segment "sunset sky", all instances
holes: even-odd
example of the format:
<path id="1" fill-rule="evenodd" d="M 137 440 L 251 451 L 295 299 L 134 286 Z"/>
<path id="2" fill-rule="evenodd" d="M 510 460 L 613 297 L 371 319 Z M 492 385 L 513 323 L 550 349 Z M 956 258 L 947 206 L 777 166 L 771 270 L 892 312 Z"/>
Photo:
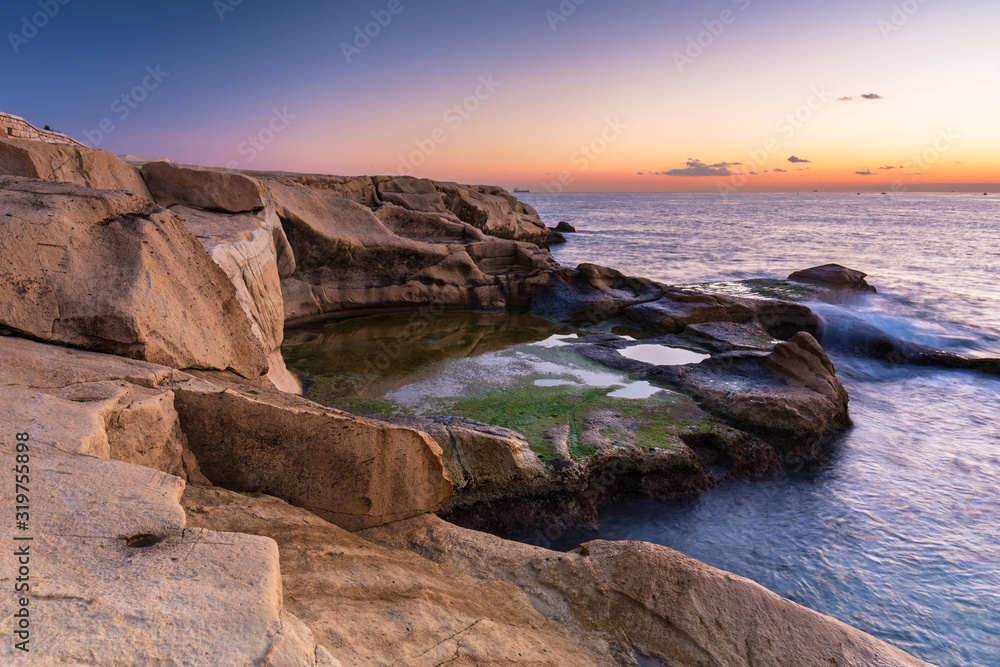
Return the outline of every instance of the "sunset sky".
<path id="1" fill-rule="evenodd" d="M 1000 183 L 1000 3 L 993 0 L 839 0 L 716 0 L 705 2 L 578 0 L 471 2 L 467 0 L 382 0 L 355 2 L 202 0 L 162 3 L 8 0 L 0 10 L 2 78 L 0 108 L 114 153 L 159 156 L 190 164 L 340 174 L 411 173 L 432 178 L 555 191 L 670 191 L 854 189 Z"/>

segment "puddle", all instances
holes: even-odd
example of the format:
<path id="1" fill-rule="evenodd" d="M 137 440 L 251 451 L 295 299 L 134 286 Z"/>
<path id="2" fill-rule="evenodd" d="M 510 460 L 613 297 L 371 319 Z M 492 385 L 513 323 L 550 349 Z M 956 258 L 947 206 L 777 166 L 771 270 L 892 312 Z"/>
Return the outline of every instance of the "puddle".
<path id="1" fill-rule="evenodd" d="M 710 355 L 696 352 L 687 349 L 654 344 L 642 344 L 619 350 L 620 354 L 627 358 L 655 365 L 678 365 L 695 364 L 710 358 Z"/>
<path id="2" fill-rule="evenodd" d="M 549 348 L 566 346 L 572 344 L 568 341 L 578 340 L 579 336 L 575 334 L 571 334 L 569 335 L 554 335 L 544 340 L 533 343 L 531 345 L 539 347 Z"/>
<path id="3" fill-rule="evenodd" d="M 627 373 L 611 369 L 576 354 L 575 346 L 588 332 L 571 329 L 532 316 L 497 313 L 446 313 L 436 314 L 381 316 L 331 323 L 315 329 L 289 332 L 282 350 L 290 368 L 305 375 L 313 384 L 308 397 L 328 405 L 363 414 L 446 414 L 459 403 L 488 396 L 535 391 L 546 397 L 554 392 L 623 399 L 663 398 L 671 394 L 645 381 L 632 381 Z M 657 356 L 655 363 L 693 363 L 706 357 L 689 351 L 655 345 L 640 345 L 624 350 L 622 354 L 649 349 L 672 355 L 667 360 Z"/>
<path id="4" fill-rule="evenodd" d="M 645 381 L 635 382 L 609 393 L 608 396 L 614 398 L 639 399 L 644 399 L 649 398 L 660 392 L 669 391 Z"/>

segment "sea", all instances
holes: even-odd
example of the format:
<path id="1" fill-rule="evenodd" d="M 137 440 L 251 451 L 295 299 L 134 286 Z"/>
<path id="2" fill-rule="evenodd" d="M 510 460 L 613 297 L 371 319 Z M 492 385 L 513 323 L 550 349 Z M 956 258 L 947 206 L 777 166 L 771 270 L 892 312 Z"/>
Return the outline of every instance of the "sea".
<path id="1" fill-rule="evenodd" d="M 831 262 L 866 272 L 879 293 L 847 305 L 815 304 L 829 331 L 824 343 L 848 392 L 854 427 L 834 441 L 820 465 L 760 482 L 729 481 L 694 499 L 675 501 L 630 500 L 607 503 L 601 510 L 599 531 L 561 535 L 559 546 L 568 550 L 589 539 L 641 540 L 664 545 L 717 567 L 747 577 L 796 602 L 864 630 L 930 662 L 950 666 L 1000 666 L 1000 377 L 973 372 L 887 364 L 853 355 L 842 341 L 852 318 L 858 317 L 900 338 L 970 356 L 1000 358 L 1000 194 L 892 193 L 682 194 L 519 194 L 551 226 L 566 220 L 578 229 L 552 253 L 564 267 L 588 261 L 675 285 L 757 278 L 785 278 L 793 271 Z"/>

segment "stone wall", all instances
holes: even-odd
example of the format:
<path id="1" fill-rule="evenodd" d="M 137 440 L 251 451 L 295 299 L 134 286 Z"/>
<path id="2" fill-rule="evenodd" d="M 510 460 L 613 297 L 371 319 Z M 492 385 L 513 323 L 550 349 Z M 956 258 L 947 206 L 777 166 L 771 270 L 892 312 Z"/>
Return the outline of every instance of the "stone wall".
<path id="1" fill-rule="evenodd" d="M 64 134 L 50 130 L 38 129 L 20 117 L 0 112 L 0 137 L 35 140 L 50 143 L 82 146 L 83 144 Z"/>

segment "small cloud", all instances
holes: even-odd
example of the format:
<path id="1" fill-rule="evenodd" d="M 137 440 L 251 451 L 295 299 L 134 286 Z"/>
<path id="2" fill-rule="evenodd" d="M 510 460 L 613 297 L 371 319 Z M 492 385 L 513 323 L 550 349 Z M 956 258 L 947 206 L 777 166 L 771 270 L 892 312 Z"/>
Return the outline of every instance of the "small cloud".
<path id="1" fill-rule="evenodd" d="M 894 166 L 885 166 L 878 168 L 881 170 L 892 170 L 897 168 Z"/>
<path id="2" fill-rule="evenodd" d="M 776 168 L 773 170 L 774 172 L 787 173 L 787 170 L 779 168 Z"/>
<path id="3" fill-rule="evenodd" d="M 885 99 L 881 95 L 874 93 L 867 93 L 860 95 L 860 98 L 866 100 L 874 100 Z M 845 96 L 838 98 L 838 101 L 852 101 L 856 98 L 853 96 Z"/>
<path id="4" fill-rule="evenodd" d="M 758 175 L 758 172 L 754 171 L 750 171 L 749 174 L 752 175 Z"/>
<path id="5" fill-rule="evenodd" d="M 811 161 L 807 159 L 800 158 L 794 155 L 788 158 L 788 162 L 793 163 L 810 163 Z"/>
<path id="6" fill-rule="evenodd" d="M 638 174 L 636 175 L 640 176 L 644 176 L 645 174 L 645 172 L 640 171 L 636 173 Z"/>
<path id="7" fill-rule="evenodd" d="M 728 167 L 737 165 L 740 163 L 718 163 L 713 165 L 709 165 L 697 159 L 689 158 L 685 168 L 677 168 L 658 174 L 673 177 L 695 177 L 718 176 L 729 176 L 733 174 Z"/>
<path id="8" fill-rule="evenodd" d="M 856 171 L 855 174 L 863 176 L 869 176 L 873 175 L 873 171 L 867 169 L 863 171 Z"/>

